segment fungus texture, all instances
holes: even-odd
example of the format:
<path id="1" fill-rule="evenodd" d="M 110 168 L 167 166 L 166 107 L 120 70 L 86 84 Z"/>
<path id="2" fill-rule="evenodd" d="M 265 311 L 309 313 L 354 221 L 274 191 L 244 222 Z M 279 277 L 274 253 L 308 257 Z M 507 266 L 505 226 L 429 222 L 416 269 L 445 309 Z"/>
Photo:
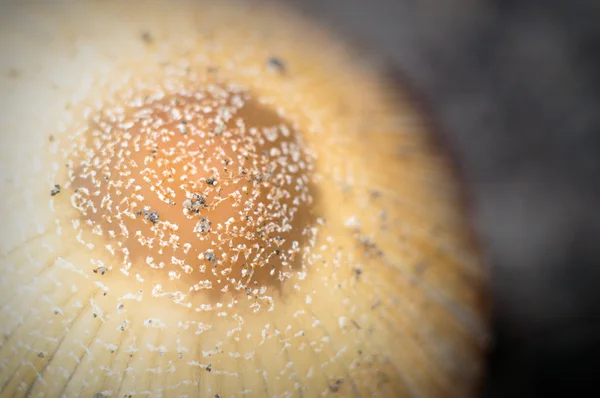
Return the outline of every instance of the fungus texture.
<path id="1" fill-rule="evenodd" d="M 391 86 L 382 67 L 353 51 L 330 33 L 290 12 L 246 2 L 85 2 L 10 6 L 0 21 L 1 70 L 2 106 L 1 133 L 0 166 L 10 187 L 0 199 L 4 226 L 0 247 L 0 396 L 328 396 L 470 396 L 477 388 L 487 338 L 481 260 L 463 212 L 460 189 L 447 159 L 439 153 L 422 118 L 397 86 Z"/>
<path id="2" fill-rule="evenodd" d="M 73 222 L 82 242 L 102 246 L 114 256 L 103 280 L 132 280 L 131 285 L 195 310 L 205 301 L 192 302 L 193 293 L 241 292 L 257 299 L 297 272 L 306 272 L 306 265 L 302 261 L 301 247 L 314 238 L 312 205 L 314 198 L 312 156 L 301 140 L 302 134 L 274 112 L 252 99 L 248 92 L 230 85 L 190 83 L 187 90 L 178 94 L 133 97 L 123 107 L 103 110 L 89 118 L 89 125 L 69 155 L 71 170 L 68 181 L 73 189 L 71 202 L 81 213 Z"/>

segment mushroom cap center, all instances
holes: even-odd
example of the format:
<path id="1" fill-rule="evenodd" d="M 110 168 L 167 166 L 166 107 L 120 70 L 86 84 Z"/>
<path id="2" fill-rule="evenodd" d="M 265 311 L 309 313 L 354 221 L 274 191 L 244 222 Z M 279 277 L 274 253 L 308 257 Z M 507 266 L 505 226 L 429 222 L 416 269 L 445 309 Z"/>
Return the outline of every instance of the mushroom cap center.
<path id="1" fill-rule="evenodd" d="M 154 296 L 163 296 L 184 304 L 198 292 L 222 293 L 239 291 L 249 295 L 264 287 L 278 285 L 301 266 L 299 252 L 303 241 L 310 237 L 311 205 L 314 193 L 311 187 L 312 157 L 301 141 L 299 132 L 281 117 L 251 97 L 247 91 L 233 87 L 210 84 L 204 88 L 158 98 L 140 97 L 117 109 L 106 109 L 91 117 L 87 133 L 72 155 L 73 167 L 73 202 L 80 211 L 82 227 L 103 238 L 103 245 L 120 260 L 113 265 L 101 265 L 93 271 L 107 278 L 134 278 L 151 288 Z"/>

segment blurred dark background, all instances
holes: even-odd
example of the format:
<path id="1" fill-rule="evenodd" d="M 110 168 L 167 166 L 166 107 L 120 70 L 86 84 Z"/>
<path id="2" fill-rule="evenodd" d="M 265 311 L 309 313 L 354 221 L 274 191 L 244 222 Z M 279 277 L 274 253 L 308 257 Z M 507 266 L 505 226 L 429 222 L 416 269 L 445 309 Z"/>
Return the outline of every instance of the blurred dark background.
<path id="1" fill-rule="evenodd" d="M 567 0 L 563 1 L 437 0 L 285 0 L 355 41 L 364 49 L 385 60 L 408 76 L 411 84 L 427 98 L 448 144 L 460 163 L 471 194 L 475 224 L 488 255 L 493 277 L 494 343 L 482 397 L 578 396 L 600 376 L 600 164 L 600 1 Z"/>

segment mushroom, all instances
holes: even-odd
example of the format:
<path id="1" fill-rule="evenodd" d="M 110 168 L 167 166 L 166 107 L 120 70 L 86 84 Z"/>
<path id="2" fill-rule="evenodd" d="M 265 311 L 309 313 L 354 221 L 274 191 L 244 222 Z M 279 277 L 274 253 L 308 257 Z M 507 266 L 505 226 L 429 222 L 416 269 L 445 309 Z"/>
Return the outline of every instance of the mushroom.
<path id="1" fill-rule="evenodd" d="M 461 188 L 448 161 L 435 145 L 425 118 L 402 90 L 390 84 L 383 69 L 319 25 L 280 7 L 216 2 L 64 2 L 29 7 L 18 2 L 5 7 L 0 22 L 0 83 L 2 103 L 0 165 L 6 186 L 1 198 L 2 219 L 0 301 L 0 395 L 5 396 L 336 396 L 473 396 L 481 377 L 487 334 L 484 268 L 461 202 Z"/>

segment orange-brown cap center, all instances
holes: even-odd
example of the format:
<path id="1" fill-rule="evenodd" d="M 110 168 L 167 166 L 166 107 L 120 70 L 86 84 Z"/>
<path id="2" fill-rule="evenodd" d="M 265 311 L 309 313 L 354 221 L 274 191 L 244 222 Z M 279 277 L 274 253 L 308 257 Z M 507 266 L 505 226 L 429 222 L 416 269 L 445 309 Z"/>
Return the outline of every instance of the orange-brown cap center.
<path id="1" fill-rule="evenodd" d="M 86 141 L 74 153 L 73 203 L 82 213 L 82 226 L 105 239 L 103 243 L 116 260 L 113 264 L 101 264 L 93 271 L 109 278 L 114 276 L 134 278 L 154 295 L 185 303 L 197 292 L 240 292 L 258 294 L 269 286 L 276 286 L 301 267 L 299 260 L 303 241 L 310 238 L 311 209 L 314 193 L 310 186 L 313 159 L 304 147 L 296 130 L 285 120 L 240 89 L 209 84 L 208 88 L 157 98 L 145 98 L 118 110 L 108 109 L 92 117 Z"/>

